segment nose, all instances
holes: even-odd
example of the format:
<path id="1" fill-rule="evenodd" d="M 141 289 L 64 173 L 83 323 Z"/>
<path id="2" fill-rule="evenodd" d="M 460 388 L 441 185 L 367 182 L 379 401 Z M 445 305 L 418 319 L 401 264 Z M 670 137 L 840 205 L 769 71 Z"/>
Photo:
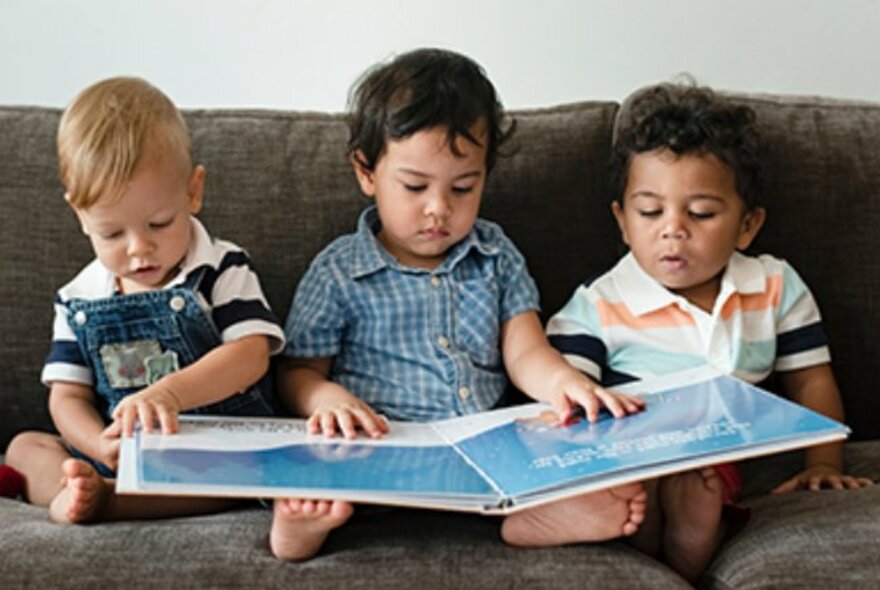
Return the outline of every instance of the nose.
<path id="1" fill-rule="evenodd" d="M 154 250 L 154 242 L 143 232 L 132 232 L 129 238 L 127 251 L 129 256 L 138 257 L 146 255 L 150 253 Z"/>
<path id="2" fill-rule="evenodd" d="M 443 191 L 436 191 L 429 195 L 425 205 L 425 214 L 428 216 L 432 216 L 441 219 L 447 218 L 451 214 L 452 208 L 450 200 L 450 196 Z"/>
<path id="3" fill-rule="evenodd" d="M 687 236 L 687 230 L 684 216 L 677 213 L 671 213 L 667 218 L 661 235 L 665 239 L 674 239 L 678 240 L 683 239 Z"/>

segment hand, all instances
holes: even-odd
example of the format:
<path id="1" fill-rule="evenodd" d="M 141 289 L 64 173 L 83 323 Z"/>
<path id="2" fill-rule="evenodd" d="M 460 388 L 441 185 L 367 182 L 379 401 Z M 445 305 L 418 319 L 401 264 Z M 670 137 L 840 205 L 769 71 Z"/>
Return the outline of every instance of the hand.
<path id="1" fill-rule="evenodd" d="M 620 394 L 603 388 L 578 371 L 572 370 L 561 379 L 550 399 L 551 404 L 559 417 L 561 423 L 566 424 L 570 423 L 577 419 L 578 408 L 582 408 L 590 422 L 597 422 L 600 410 L 604 406 L 617 418 L 642 411 L 645 406 L 644 400 L 639 397 Z"/>
<path id="2" fill-rule="evenodd" d="M 98 440 L 98 446 L 95 458 L 115 472 L 118 468 L 118 463 L 120 443 L 120 426 L 118 422 L 113 422 L 100 433 Z"/>
<path id="3" fill-rule="evenodd" d="M 389 429 L 385 420 L 381 417 L 367 404 L 361 400 L 349 394 L 346 398 L 339 399 L 319 405 L 309 418 L 308 423 L 309 433 L 314 434 L 321 433 L 329 437 L 334 437 L 338 429 L 346 439 L 356 439 L 358 426 L 373 438 L 378 438 L 387 433 Z"/>
<path id="4" fill-rule="evenodd" d="M 178 431 L 178 422 L 177 417 L 181 410 L 181 403 L 176 393 L 166 386 L 163 379 L 136 393 L 125 397 L 116 407 L 112 416 L 114 420 L 120 423 L 121 431 L 124 436 L 132 436 L 136 422 L 139 420 L 146 432 L 152 432 L 157 422 L 163 434 L 171 434 Z"/>
<path id="5" fill-rule="evenodd" d="M 842 490 L 849 489 L 859 489 L 873 485 L 873 481 L 867 478 L 844 475 L 837 469 L 829 465 L 820 464 L 810 467 L 772 490 L 772 494 L 780 494 L 800 490 L 818 491 L 824 489 Z"/>

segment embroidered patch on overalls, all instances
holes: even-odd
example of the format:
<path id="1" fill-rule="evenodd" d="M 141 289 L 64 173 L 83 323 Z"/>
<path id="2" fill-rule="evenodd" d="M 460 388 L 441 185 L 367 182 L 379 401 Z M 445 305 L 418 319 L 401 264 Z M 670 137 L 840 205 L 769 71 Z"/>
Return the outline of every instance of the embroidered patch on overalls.
<path id="1" fill-rule="evenodd" d="M 150 357 L 160 356 L 162 352 L 157 340 L 141 340 L 129 342 L 106 344 L 99 349 L 106 377 L 112 388 L 123 389 L 135 387 L 143 387 L 149 384 L 145 360 Z"/>
<path id="2" fill-rule="evenodd" d="M 176 352 L 172 350 L 169 350 L 159 355 L 149 357 L 144 360 L 147 372 L 147 383 L 151 384 L 157 381 L 163 377 L 178 370 L 179 366 L 178 356 Z"/>

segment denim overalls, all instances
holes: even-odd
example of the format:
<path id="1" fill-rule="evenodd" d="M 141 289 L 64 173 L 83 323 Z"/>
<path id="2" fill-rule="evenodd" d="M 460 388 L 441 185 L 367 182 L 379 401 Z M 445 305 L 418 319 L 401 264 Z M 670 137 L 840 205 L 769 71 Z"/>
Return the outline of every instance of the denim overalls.
<path id="1" fill-rule="evenodd" d="M 108 424 L 114 409 L 125 396 L 139 391 L 167 374 L 191 364 L 222 343 L 221 337 L 214 323 L 195 297 L 194 289 L 203 274 L 196 272 L 182 286 L 128 295 L 117 295 L 95 300 L 74 299 L 68 302 L 68 322 L 77 339 L 83 357 L 93 372 L 97 408 Z M 193 413 L 253 416 L 274 415 L 271 377 L 268 373 L 263 379 L 243 392 L 219 402 L 187 411 Z M 96 465 L 105 477 L 113 475 L 106 466 Z M 72 449 L 72 453 L 85 459 L 81 454 Z"/>

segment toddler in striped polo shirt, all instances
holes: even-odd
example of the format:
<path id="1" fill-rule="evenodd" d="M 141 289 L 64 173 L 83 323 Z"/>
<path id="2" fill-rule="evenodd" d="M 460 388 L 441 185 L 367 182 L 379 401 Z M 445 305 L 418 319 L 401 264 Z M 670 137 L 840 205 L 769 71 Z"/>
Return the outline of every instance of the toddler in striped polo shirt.
<path id="1" fill-rule="evenodd" d="M 41 376 L 50 389 L 49 411 L 60 436 L 39 432 L 23 432 L 11 441 L 5 460 L 24 475 L 26 500 L 47 507 L 52 521 L 72 523 L 199 514 L 227 507 L 231 501 L 195 498 L 165 498 L 115 495 L 113 478 L 118 461 L 120 435 L 130 435 L 137 420 L 148 430 L 177 431 L 177 414 L 184 411 L 237 415 L 273 415 L 273 394 L 268 371 L 270 354 L 283 348 L 283 333 L 266 301 L 246 253 L 234 244 L 212 238 L 194 216 L 201 208 L 206 169 L 191 162 L 189 134 L 182 116 L 167 96 L 144 80 L 124 77 L 104 80 L 84 89 L 65 110 L 58 131 L 59 162 L 67 199 L 97 257 L 56 293 L 52 345 Z"/>
<path id="2" fill-rule="evenodd" d="M 741 253 L 751 245 L 765 219 L 765 210 L 758 205 L 759 141 L 752 109 L 730 103 L 708 89 L 686 84 L 653 86 L 636 94 L 622 110 L 614 143 L 613 159 L 618 193 L 611 207 L 629 251 L 612 270 L 577 289 L 571 300 L 547 324 L 549 340 L 569 362 L 604 387 L 706 364 L 755 384 L 778 371 L 788 395 L 797 402 L 837 420 L 843 420 L 842 402 L 830 365 L 829 351 L 817 307 L 807 287 L 788 263 L 768 255 L 754 257 Z M 741 484 L 735 465 L 721 466 L 670 476 L 646 484 L 649 495 L 647 518 L 632 539 L 634 545 L 652 555 L 661 557 L 687 580 L 696 581 L 735 522 L 724 516 L 744 515 L 733 503 Z M 872 482 L 843 474 L 842 443 L 833 443 L 806 450 L 806 469 L 775 489 L 779 493 L 801 489 L 858 489 Z"/>
<path id="3" fill-rule="evenodd" d="M 499 403 L 508 379 L 529 396 L 550 402 L 563 421 L 579 405 L 593 421 L 603 404 L 617 417 L 641 409 L 641 400 L 594 389 L 590 380 L 567 364 L 547 341 L 537 314 L 538 296 L 522 255 L 496 224 L 478 218 L 483 188 L 500 146 L 510 133 L 493 86 L 472 59 L 447 51 L 424 49 L 407 53 L 368 72 L 353 92 L 349 155 L 362 192 L 376 203 L 362 214 L 356 232 L 337 239 L 316 257 L 298 287 L 284 331 L 288 340 L 278 378 L 282 399 L 294 413 L 308 416 L 312 432 L 353 437 L 359 429 L 371 436 L 382 436 L 388 429 L 378 413 L 399 420 L 436 420 L 488 410 Z M 504 540 L 514 545 L 541 546 L 608 539 L 634 533 L 643 516 L 645 493 L 638 483 L 569 499 L 505 517 L 500 531 Z M 343 524 L 353 512 L 349 502 L 287 499 L 276 500 L 270 542 L 272 553 L 282 560 L 304 560 L 317 553 L 329 531 Z"/>

